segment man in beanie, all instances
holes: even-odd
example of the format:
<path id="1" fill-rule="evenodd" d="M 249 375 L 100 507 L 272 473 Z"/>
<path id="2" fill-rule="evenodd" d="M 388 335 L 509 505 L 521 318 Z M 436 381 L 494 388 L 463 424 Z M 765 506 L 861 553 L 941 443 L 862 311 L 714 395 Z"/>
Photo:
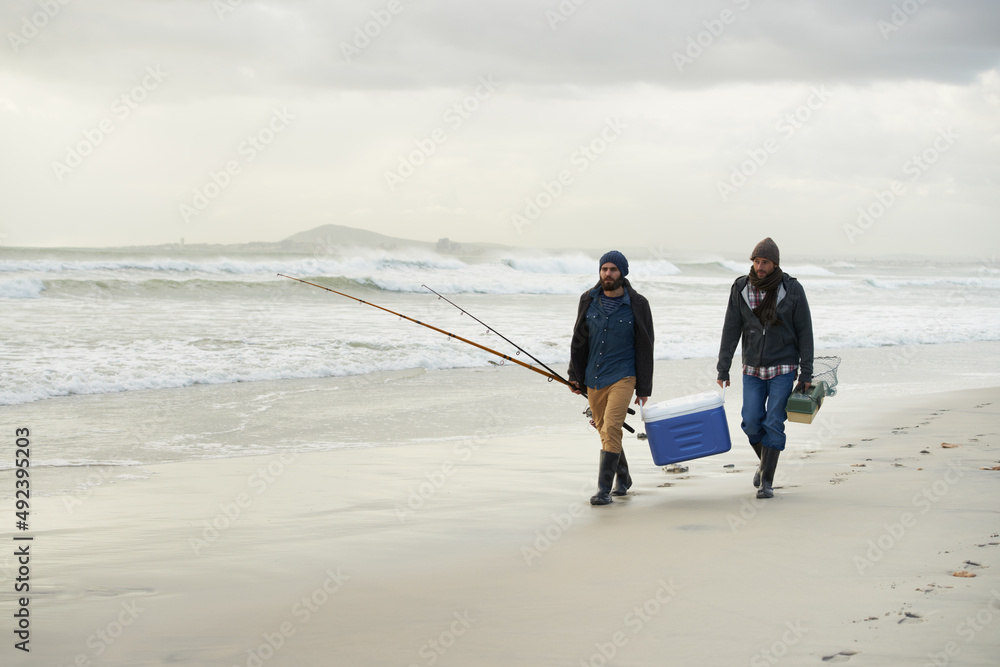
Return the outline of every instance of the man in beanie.
<path id="1" fill-rule="evenodd" d="M 636 404 L 643 405 L 651 394 L 653 370 L 653 324 L 648 300 L 634 290 L 626 278 L 629 271 L 628 262 L 622 253 L 613 250 L 606 253 L 599 261 L 599 283 L 581 296 L 571 346 L 571 358 L 568 374 L 572 392 L 582 393 L 581 384 L 585 386 L 594 424 L 600 434 L 602 444 L 598 480 L 598 492 L 590 499 L 591 505 L 605 505 L 612 502 L 611 495 L 625 496 L 632 483 L 622 445 L 622 427 L 634 391 Z"/>
<path id="2" fill-rule="evenodd" d="M 730 385 L 730 369 L 737 342 L 742 345 L 743 380 L 742 428 L 761 462 L 753 479 L 758 498 L 772 498 L 774 474 L 779 456 L 785 445 L 784 423 L 787 417 L 785 407 L 799 373 L 796 391 L 806 391 L 811 386 L 814 348 L 811 315 L 804 290 L 798 281 L 781 270 L 779 249 L 771 238 L 765 238 L 754 248 L 751 258 L 753 264 L 748 275 L 736 279 L 732 287 L 724 323 L 717 367 L 719 386 Z"/>

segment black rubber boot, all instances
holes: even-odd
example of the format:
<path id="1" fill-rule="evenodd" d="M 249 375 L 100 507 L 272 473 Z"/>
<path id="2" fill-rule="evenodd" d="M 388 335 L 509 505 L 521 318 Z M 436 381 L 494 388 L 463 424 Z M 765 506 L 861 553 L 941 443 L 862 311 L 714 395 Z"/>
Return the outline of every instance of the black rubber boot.
<path id="1" fill-rule="evenodd" d="M 773 482 L 780 451 L 776 449 L 768 447 L 763 447 L 762 451 L 761 470 L 761 484 L 756 495 L 757 498 L 773 498 Z"/>
<path id="2" fill-rule="evenodd" d="M 755 473 L 753 479 L 753 486 L 756 488 L 760 486 L 761 473 L 762 461 L 760 461 Z M 762 460 L 762 451 L 761 453 L 762 445 L 759 443 L 751 443 L 751 446 L 754 450 L 759 460 Z"/>
<path id="3" fill-rule="evenodd" d="M 632 485 L 632 479 L 629 473 L 628 464 L 623 450 L 619 456 L 618 463 L 616 469 L 616 477 L 614 487 L 611 493 L 614 496 L 625 496 L 628 490 Z"/>
<path id="4" fill-rule="evenodd" d="M 605 505 L 613 502 L 610 493 L 614 479 L 620 454 L 609 452 L 601 449 L 600 462 L 598 480 L 598 493 L 593 496 L 590 500 L 591 505 Z"/>

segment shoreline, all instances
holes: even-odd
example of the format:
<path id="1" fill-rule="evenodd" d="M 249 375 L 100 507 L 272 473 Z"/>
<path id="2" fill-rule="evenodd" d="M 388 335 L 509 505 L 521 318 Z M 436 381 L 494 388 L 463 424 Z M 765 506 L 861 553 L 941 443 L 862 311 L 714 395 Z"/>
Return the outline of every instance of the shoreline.
<path id="1" fill-rule="evenodd" d="M 461 437 L 423 439 L 400 445 L 265 454 L 141 466 L 149 477 L 96 484 L 81 492 L 33 498 L 31 658 L 11 652 L 13 664 L 167 665 L 436 664 L 661 664 L 666 655 L 682 664 L 740 664 L 782 655 L 789 665 L 828 661 L 865 665 L 932 664 L 931 655 L 959 656 L 958 664 L 986 664 L 1000 649 L 994 613 L 978 632 L 966 624 L 1000 595 L 995 499 L 1000 472 L 980 469 L 1000 464 L 1000 387 L 918 394 L 853 391 L 842 373 L 841 392 L 827 400 L 813 425 L 789 424 L 789 445 L 779 463 L 774 500 L 756 500 L 750 481 L 755 458 L 739 430 L 739 395 L 732 386 L 726 411 L 734 448 L 728 453 L 684 463 L 689 471 L 670 475 L 652 463 L 646 442 L 625 438 L 635 484 L 629 495 L 604 508 L 591 507 L 599 444 L 570 395 L 543 405 L 555 422 L 541 431 L 492 432 L 468 413 Z M 413 410 L 386 428 L 406 430 L 410 418 L 450 397 L 462 408 L 494 393 L 500 405 L 537 404 L 554 390 L 544 385 L 526 397 L 511 373 L 472 374 L 442 386 L 426 373 L 410 380 L 430 383 Z M 671 366 L 679 393 L 699 382 L 702 362 Z M 184 404 L 194 425 L 214 417 L 206 392 L 193 392 L 197 399 Z M 329 423 L 303 418 L 295 437 L 316 440 Z M 0 559 L 5 605 L 11 606 L 12 557 Z M 903 389 L 925 366 L 915 360 L 894 374 Z M 275 428 L 289 425 L 276 405 L 262 412 Z M 464 414 L 458 409 L 440 416 L 446 422 Z M 962 568 L 976 577 L 952 577 Z M 949 350 L 933 362 L 948 364 Z"/>
<path id="2" fill-rule="evenodd" d="M 48 442 L 35 465 L 61 467 L 109 466 L 138 468 L 165 462 L 250 456 L 289 451 L 326 451 L 346 448 L 403 446 L 427 440 L 484 436 L 555 434 L 581 427 L 586 401 L 518 366 L 494 366 L 440 370 L 415 369 L 325 378 L 256 381 L 67 396 L 0 408 L 0 412 L 9 423 L 32 428 Z M 889 397 L 931 394 L 967 388 L 1000 386 L 1000 341 L 824 350 L 819 356 L 840 356 L 839 384 L 831 406 L 859 399 L 882 401 Z M 714 361 L 712 357 L 656 361 L 652 402 L 718 389 Z M 730 406 L 742 401 L 737 359 L 734 363 L 732 386 L 727 389 Z M 0 476 L 12 470 L 12 461 L 0 461 Z M 642 429 L 637 414 L 628 423 Z"/>

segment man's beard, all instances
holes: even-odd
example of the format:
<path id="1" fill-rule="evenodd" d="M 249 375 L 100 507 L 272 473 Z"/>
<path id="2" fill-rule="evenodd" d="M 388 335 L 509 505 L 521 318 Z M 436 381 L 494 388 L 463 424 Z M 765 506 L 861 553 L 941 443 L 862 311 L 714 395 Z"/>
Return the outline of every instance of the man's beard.
<path id="1" fill-rule="evenodd" d="M 622 287 L 624 280 L 624 276 L 619 276 L 616 280 L 612 281 L 610 278 L 602 281 L 602 289 L 607 292 L 613 292 Z"/>

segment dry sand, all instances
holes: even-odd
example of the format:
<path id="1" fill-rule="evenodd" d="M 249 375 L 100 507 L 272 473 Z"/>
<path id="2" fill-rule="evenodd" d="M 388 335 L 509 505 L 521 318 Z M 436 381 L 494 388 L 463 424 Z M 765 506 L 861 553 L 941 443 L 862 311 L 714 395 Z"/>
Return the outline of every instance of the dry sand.
<path id="1" fill-rule="evenodd" d="M 582 426 L 526 436 L 431 440 L 418 444 L 154 465 L 150 478 L 100 486 L 87 493 L 36 498 L 31 546 L 30 655 L 14 649 L 16 558 L 3 558 L 4 665 L 549 665 L 804 665 L 843 662 L 853 665 L 997 665 L 1000 654 L 1000 471 L 983 470 L 1000 464 L 1000 388 L 875 399 L 831 397 L 813 425 L 789 424 L 790 443 L 779 464 L 776 498 L 759 502 L 750 483 L 754 456 L 739 431 L 739 393 L 729 390 L 727 410 L 734 446 L 730 453 L 690 462 L 686 473 L 668 474 L 653 464 L 644 441 L 625 439 L 636 483 L 629 495 L 607 507 L 590 507 L 597 466 L 597 437 Z"/>

